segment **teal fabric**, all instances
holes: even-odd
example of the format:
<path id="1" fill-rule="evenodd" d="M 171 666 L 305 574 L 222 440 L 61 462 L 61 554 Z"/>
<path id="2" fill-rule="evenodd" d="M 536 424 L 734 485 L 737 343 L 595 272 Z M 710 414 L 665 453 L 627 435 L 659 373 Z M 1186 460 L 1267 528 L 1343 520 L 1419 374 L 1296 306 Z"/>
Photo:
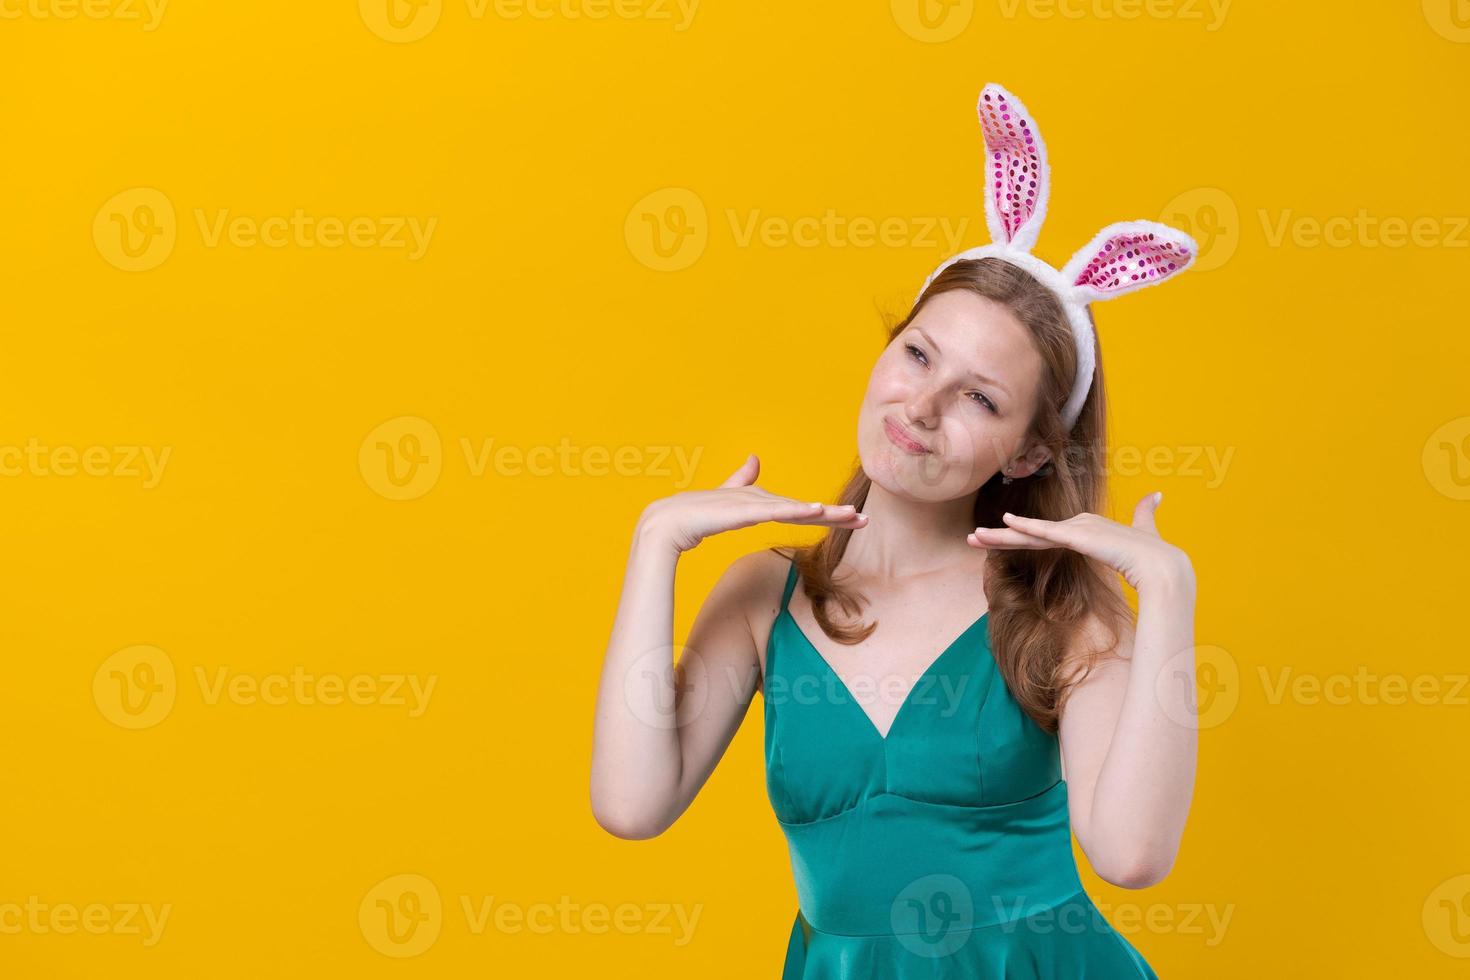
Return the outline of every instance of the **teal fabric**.
<path id="1" fill-rule="evenodd" d="M 767 791 L 788 844 L 799 906 L 791 931 L 781 980 L 936 980 L 940 978 L 1157 978 L 1147 962 L 1101 915 L 1082 887 L 1075 864 L 1058 740 L 1038 727 L 1012 698 L 990 652 L 986 613 L 937 656 L 903 701 L 886 738 L 792 618 L 788 605 L 798 577 L 793 563 L 768 643 L 763 689 Z"/>

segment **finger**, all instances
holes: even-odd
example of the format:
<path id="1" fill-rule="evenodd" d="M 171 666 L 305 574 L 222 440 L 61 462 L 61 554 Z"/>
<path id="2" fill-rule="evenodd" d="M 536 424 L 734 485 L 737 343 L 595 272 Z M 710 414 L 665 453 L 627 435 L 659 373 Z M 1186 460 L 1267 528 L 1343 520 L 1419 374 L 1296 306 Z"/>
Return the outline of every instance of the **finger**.
<path id="1" fill-rule="evenodd" d="M 826 526 L 855 528 L 867 526 L 868 516 L 858 511 L 854 505 L 823 504 L 820 509 L 813 508 L 812 515 L 802 523 Z"/>
<path id="2" fill-rule="evenodd" d="M 817 502 L 802 502 L 787 498 L 778 497 L 764 504 L 770 513 L 765 519 L 805 525 L 846 526 L 853 527 L 866 526 L 867 516 L 858 512 L 855 506 L 850 504 L 842 505 Z"/>
<path id="3" fill-rule="evenodd" d="M 755 454 L 750 454 L 737 470 L 728 478 L 720 484 L 719 488 L 746 486 L 754 482 L 759 472 L 759 461 Z"/>
<path id="4" fill-rule="evenodd" d="M 1077 525 L 1006 513 L 1001 516 L 1008 527 L 1052 542 L 1056 545 L 1075 548 L 1080 544 L 1080 531 Z"/>
<path id="5" fill-rule="evenodd" d="M 1155 513 L 1162 498 L 1162 492 L 1158 491 L 1147 495 L 1136 505 L 1132 524 L 1136 528 L 1158 536 L 1159 534 L 1155 521 Z"/>
<path id="6" fill-rule="evenodd" d="M 1040 550 L 1059 547 L 1057 543 L 1010 528 L 982 528 L 975 529 L 966 539 L 967 543 L 982 549 Z"/>

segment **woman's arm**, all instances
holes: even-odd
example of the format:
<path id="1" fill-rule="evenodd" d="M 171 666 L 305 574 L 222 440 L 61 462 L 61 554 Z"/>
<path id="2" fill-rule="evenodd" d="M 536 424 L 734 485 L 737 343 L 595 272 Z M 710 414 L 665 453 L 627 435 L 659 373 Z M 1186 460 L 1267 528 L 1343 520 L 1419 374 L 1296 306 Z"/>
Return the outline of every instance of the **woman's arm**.
<path id="1" fill-rule="evenodd" d="M 1071 691 L 1060 711 L 1059 734 L 1073 830 L 1095 871 L 1113 884 L 1133 888 L 1147 887 L 1165 878 L 1177 854 L 1193 793 L 1197 748 L 1194 648 L 1195 575 L 1187 554 L 1160 537 L 1153 517 L 1163 494 L 1149 494 L 1137 504 L 1131 526 L 1089 512 L 1055 521 L 1004 514 L 1005 528 L 977 528 L 972 537 L 976 546 L 1037 549 L 1067 547 L 1113 567 L 1139 594 L 1137 632 L 1127 623 L 1117 625 L 1117 658 L 1102 659 Z M 1093 613 L 1067 655 L 1084 658 L 1105 646 L 1110 632 Z"/>
<path id="2" fill-rule="evenodd" d="M 1143 888 L 1160 882 L 1174 865 L 1191 803 L 1196 771 L 1197 727 L 1188 720 L 1195 718 L 1193 636 L 1195 579 L 1186 562 L 1180 567 L 1164 567 L 1140 580 L 1137 633 L 1126 623 L 1120 632 L 1117 652 L 1122 659 L 1104 659 L 1072 692 L 1061 711 L 1060 736 L 1074 833 L 1093 867 L 1102 878 L 1122 887 Z M 1078 649 L 1096 644 L 1103 630 L 1095 619 Z"/>
<path id="3" fill-rule="evenodd" d="M 752 701 L 760 673 L 756 647 L 745 612 L 756 577 L 755 554 L 736 560 L 719 580 L 698 613 L 686 645 L 676 659 L 673 644 L 674 584 L 678 553 L 645 518 L 636 528 L 618 609 L 602 672 L 595 715 L 590 798 L 595 818 L 606 831 L 624 839 L 645 839 L 662 833 L 686 810 L 727 748 Z"/>
<path id="4" fill-rule="evenodd" d="M 749 616 L 766 590 L 780 587 L 768 552 L 752 553 L 731 564 L 700 609 L 681 655 L 676 657 L 673 641 L 674 580 L 679 556 L 710 535 L 765 522 L 859 528 L 867 521 L 854 507 L 793 500 L 754 486 L 760 462 L 753 454 L 715 490 L 681 492 L 648 505 L 635 530 L 622 592 L 603 668 L 596 705 L 590 787 L 592 810 L 599 824 L 618 837 L 641 839 L 661 834 L 685 811 L 723 754 L 749 706 L 761 673 Z"/>

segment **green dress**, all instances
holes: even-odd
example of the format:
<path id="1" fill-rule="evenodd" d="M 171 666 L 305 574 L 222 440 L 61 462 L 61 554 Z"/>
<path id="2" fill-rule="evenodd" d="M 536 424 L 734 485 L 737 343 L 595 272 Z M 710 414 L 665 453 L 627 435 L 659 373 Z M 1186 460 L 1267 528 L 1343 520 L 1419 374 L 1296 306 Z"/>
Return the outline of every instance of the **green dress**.
<path id="1" fill-rule="evenodd" d="M 904 700 L 886 737 L 881 736 L 865 711 L 793 619 L 787 607 L 798 577 L 793 562 L 768 643 L 763 687 L 766 778 L 769 799 L 788 843 L 799 907 L 791 932 L 781 980 L 937 980 L 941 978 L 1154 978 L 1156 974 L 1138 952 L 1104 919 L 1083 888 L 1076 870 L 1058 740 L 1038 727 L 1013 699 L 990 653 L 986 613 L 937 656 Z"/>

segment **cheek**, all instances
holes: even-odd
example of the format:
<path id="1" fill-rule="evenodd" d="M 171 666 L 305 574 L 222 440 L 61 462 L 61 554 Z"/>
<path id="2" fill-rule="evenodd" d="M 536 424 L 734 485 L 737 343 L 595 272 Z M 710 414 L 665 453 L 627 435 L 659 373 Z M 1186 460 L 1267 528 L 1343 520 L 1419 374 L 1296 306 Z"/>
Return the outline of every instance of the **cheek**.
<path id="1" fill-rule="evenodd" d="M 907 398 L 911 382 L 910 377 L 901 359 L 886 355 L 875 364 L 868 383 L 867 400 L 871 403 L 879 404 L 893 402 L 901 402 Z"/>

